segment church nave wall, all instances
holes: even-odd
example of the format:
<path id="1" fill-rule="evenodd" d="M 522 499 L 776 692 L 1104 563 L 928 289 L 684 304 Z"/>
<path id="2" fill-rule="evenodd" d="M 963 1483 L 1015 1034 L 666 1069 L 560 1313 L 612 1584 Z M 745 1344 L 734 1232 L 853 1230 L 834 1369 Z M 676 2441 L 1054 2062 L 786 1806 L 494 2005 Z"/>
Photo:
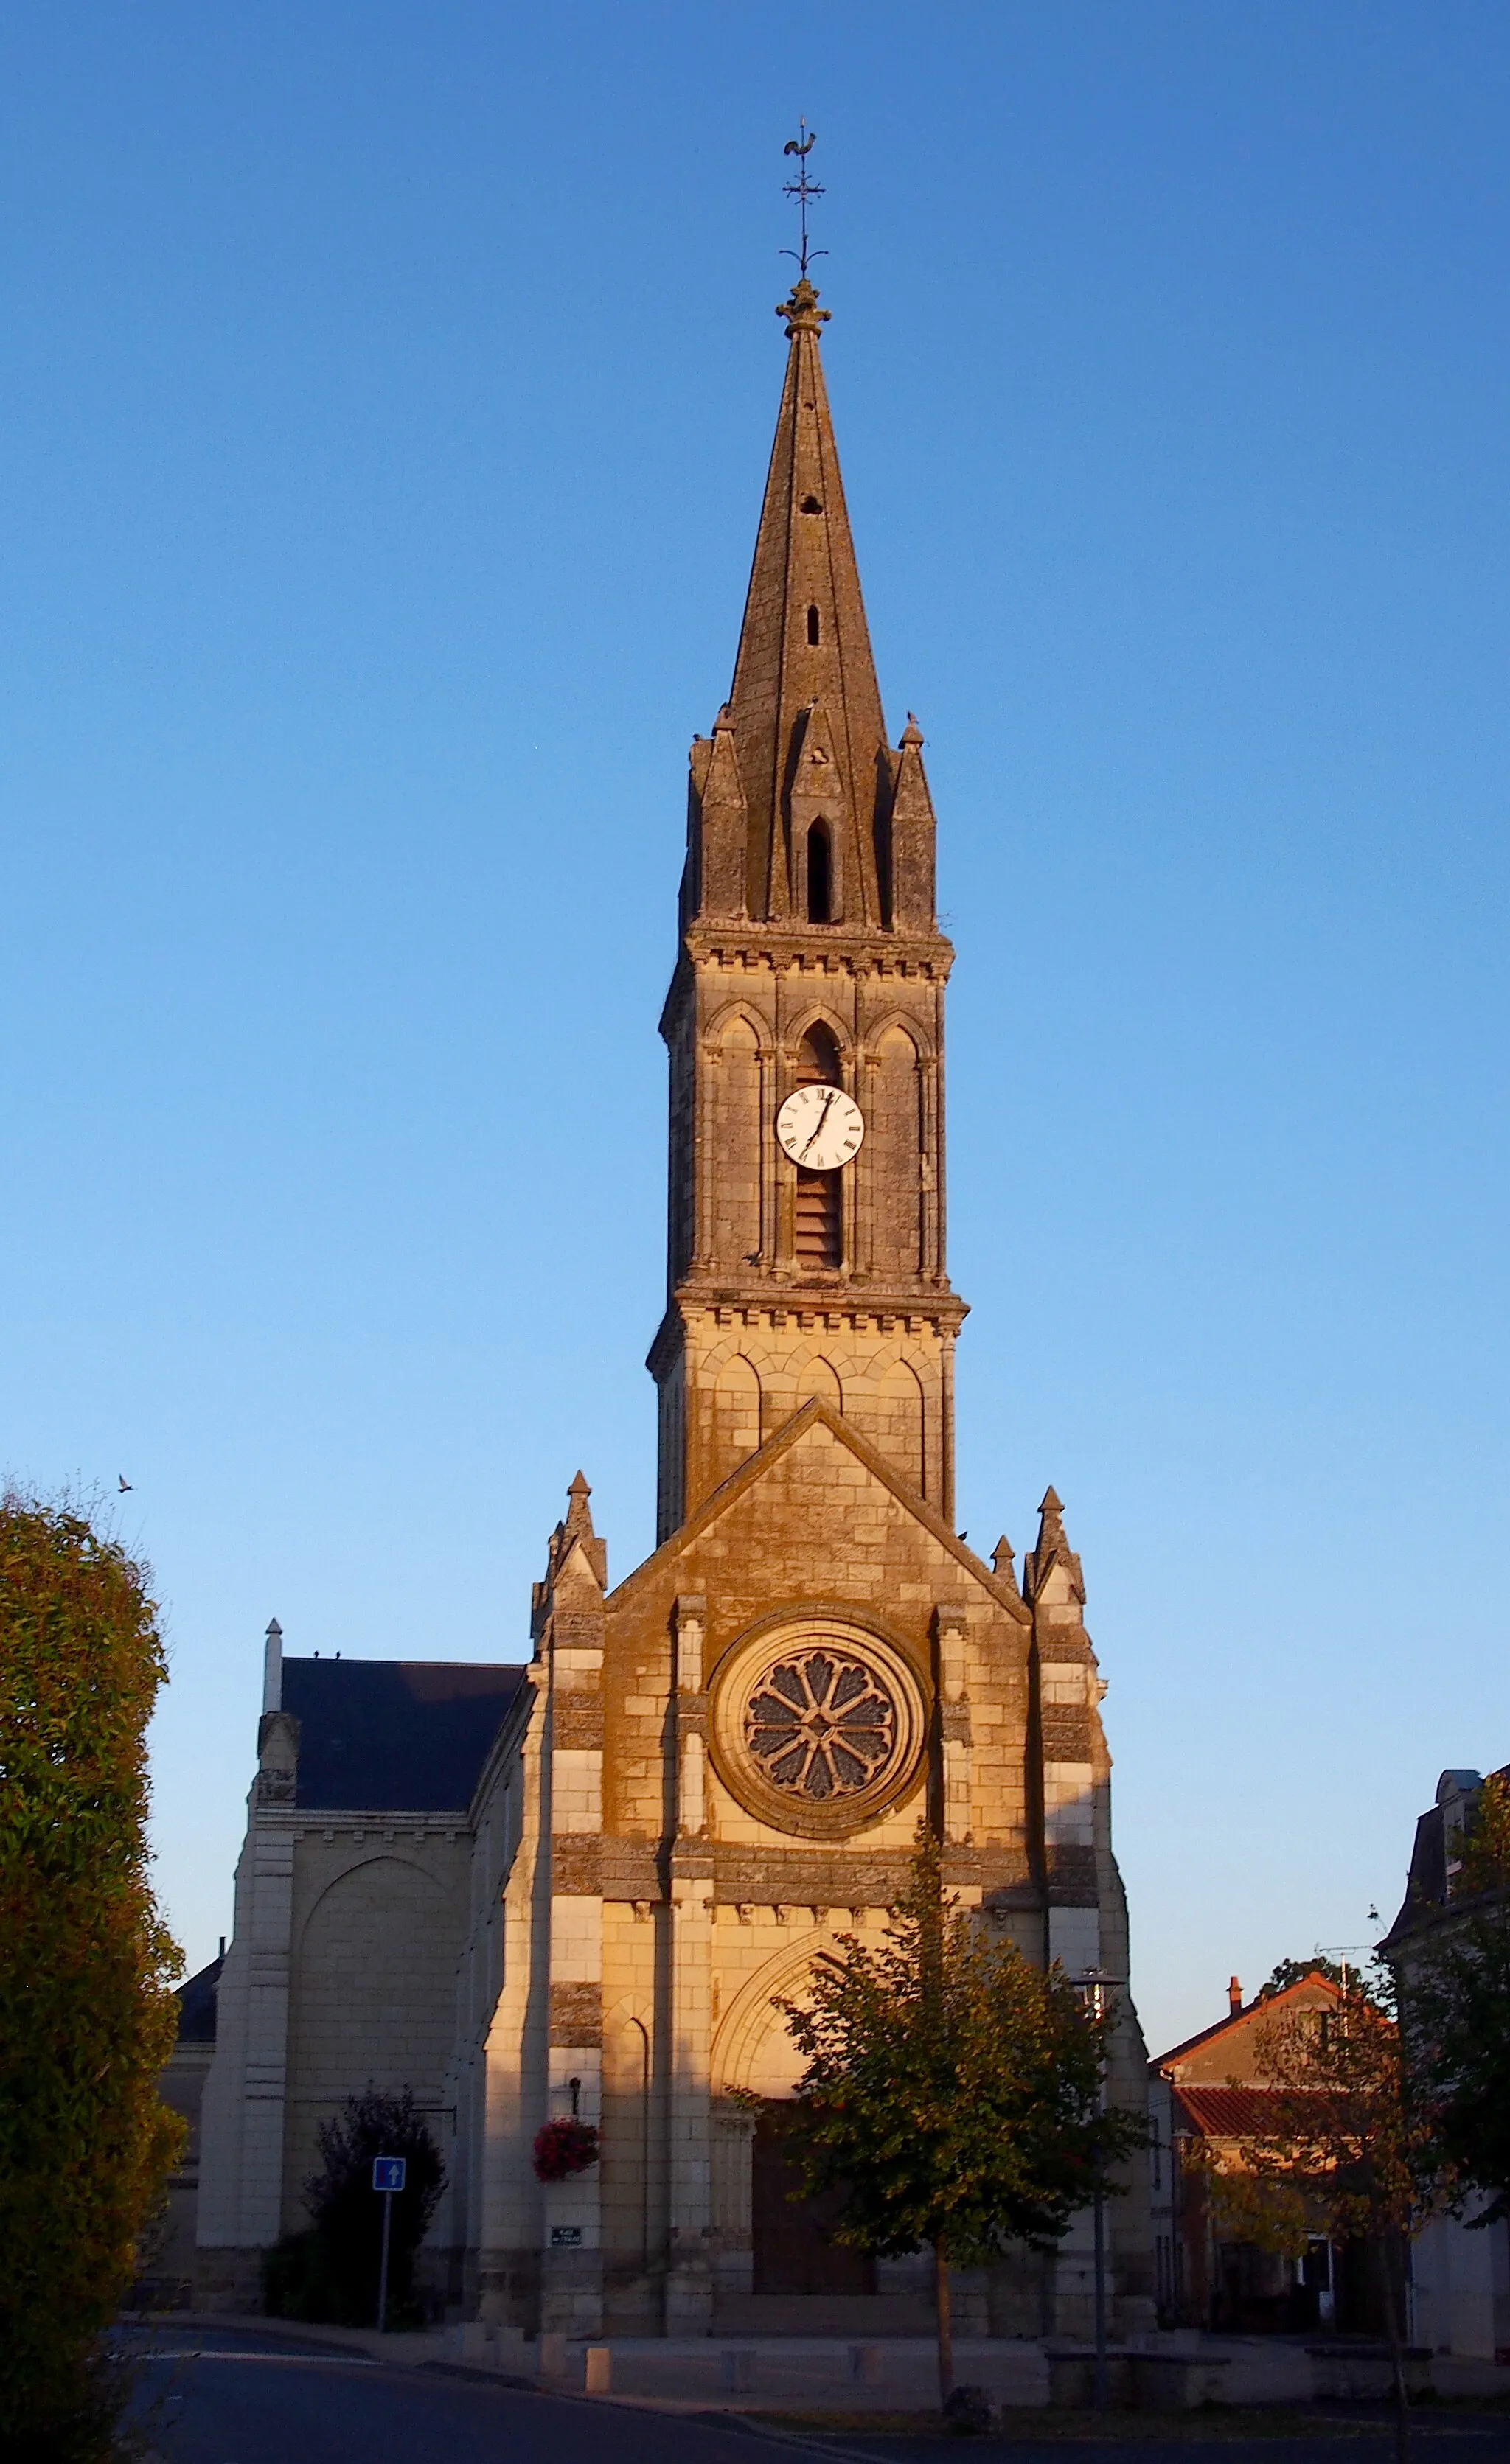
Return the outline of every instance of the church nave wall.
<path id="1" fill-rule="evenodd" d="M 457 1968 L 466 1936 L 471 1842 L 432 1839 L 398 1852 L 386 1843 L 374 1853 L 354 1856 L 350 1842 L 332 1844 L 306 1835 L 297 1844 L 282 2203 L 284 2231 L 303 2225 L 302 2185 L 318 2167 L 318 2126 L 335 2114 L 344 2099 L 372 2084 L 386 2090 L 412 2089 L 444 2147 L 449 2137 L 445 2086 L 455 2046 Z M 434 2240 L 445 2239 L 444 2215 L 432 2232 Z"/>

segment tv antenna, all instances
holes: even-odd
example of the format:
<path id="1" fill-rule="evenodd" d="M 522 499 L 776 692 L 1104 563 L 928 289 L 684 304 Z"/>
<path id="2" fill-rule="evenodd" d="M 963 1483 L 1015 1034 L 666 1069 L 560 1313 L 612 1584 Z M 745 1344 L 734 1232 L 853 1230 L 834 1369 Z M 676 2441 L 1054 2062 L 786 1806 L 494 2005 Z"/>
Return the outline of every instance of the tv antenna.
<path id="1" fill-rule="evenodd" d="M 798 261 L 800 278 L 807 279 L 810 262 L 828 253 L 826 250 L 811 248 L 808 226 L 808 208 L 810 200 L 820 199 L 825 193 L 824 187 L 810 178 L 808 159 L 816 141 L 815 132 L 809 132 L 805 119 L 799 120 L 799 138 L 788 141 L 784 149 L 785 156 L 797 158 L 797 176 L 784 185 L 783 194 L 797 200 L 800 212 L 800 250 L 784 249 L 780 252 Z"/>

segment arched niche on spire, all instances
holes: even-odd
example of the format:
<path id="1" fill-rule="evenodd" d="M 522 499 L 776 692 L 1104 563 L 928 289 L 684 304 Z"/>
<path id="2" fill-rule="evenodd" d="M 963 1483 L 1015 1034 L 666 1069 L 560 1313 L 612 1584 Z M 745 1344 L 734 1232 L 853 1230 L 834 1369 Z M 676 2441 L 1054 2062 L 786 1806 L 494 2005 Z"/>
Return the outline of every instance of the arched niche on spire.
<path id="1" fill-rule="evenodd" d="M 834 921 L 834 881 L 833 835 L 827 818 L 820 817 L 809 825 L 805 858 L 805 898 L 807 922 L 825 926 Z"/>
<path id="2" fill-rule="evenodd" d="M 813 703 L 801 716 L 794 731 L 787 799 L 790 840 L 792 911 L 797 919 L 820 925 L 840 923 L 846 917 L 851 808 L 841 756 L 841 744 L 821 703 Z"/>

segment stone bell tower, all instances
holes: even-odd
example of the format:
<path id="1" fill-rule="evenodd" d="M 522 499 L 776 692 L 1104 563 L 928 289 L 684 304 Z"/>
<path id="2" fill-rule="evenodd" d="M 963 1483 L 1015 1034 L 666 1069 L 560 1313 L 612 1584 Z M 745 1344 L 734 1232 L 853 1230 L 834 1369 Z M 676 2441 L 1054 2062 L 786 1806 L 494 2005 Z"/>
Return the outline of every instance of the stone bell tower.
<path id="1" fill-rule="evenodd" d="M 953 1485 L 952 1345 L 966 1308 L 950 1288 L 945 1268 L 943 1063 L 944 989 L 953 953 L 934 918 L 934 820 L 916 721 L 888 745 L 823 376 L 818 295 L 804 275 L 786 303 L 788 359 L 729 702 L 692 750 L 678 957 L 661 1022 L 671 1065 L 667 1309 L 648 1360 L 660 1391 L 658 1539 L 665 1539 L 807 1398 L 824 1399 L 877 1446 L 909 1487 L 949 1517 Z M 860 1136 L 841 1162 L 777 1133 L 784 1103 L 801 1086 L 831 1086 L 857 1109 Z"/>

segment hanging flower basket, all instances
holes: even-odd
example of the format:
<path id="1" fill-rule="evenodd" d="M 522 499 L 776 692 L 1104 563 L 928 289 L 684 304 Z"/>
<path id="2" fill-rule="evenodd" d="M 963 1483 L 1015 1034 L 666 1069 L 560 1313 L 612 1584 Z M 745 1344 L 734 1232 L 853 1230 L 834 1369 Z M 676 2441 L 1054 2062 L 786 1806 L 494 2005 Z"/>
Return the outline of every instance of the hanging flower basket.
<path id="1" fill-rule="evenodd" d="M 548 2121 L 538 2133 L 533 2146 L 533 2165 L 537 2178 L 545 2183 L 559 2183 L 589 2168 L 599 2158 L 599 2133 L 596 2127 L 570 2117 Z"/>

